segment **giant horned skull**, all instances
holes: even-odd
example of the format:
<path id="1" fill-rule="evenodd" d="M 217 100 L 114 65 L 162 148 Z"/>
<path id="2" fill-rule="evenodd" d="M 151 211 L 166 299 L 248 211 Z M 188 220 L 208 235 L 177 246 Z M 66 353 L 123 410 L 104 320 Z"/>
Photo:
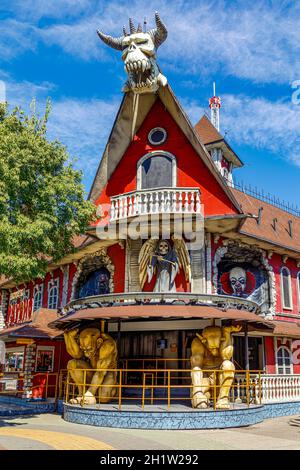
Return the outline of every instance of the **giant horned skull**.
<path id="1" fill-rule="evenodd" d="M 167 78 L 161 74 L 156 62 L 156 51 L 161 44 L 167 39 L 167 30 L 160 18 L 156 11 L 155 16 L 156 28 L 152 29 L 147 32 L 143 32 L 140 23 L 136 30 L 132 19 L 129 19 L 130 34 L 126 30 L 124 26 L 123 31 L 123 36 L 116 38 L 106 35 L 98 30 L 97 32 L 102 41 L 114 49 L 122 51 L 122 59 L 125 65 L 124 68 L 128 75 L 128 79 L 123 89 L 125 92 L 131 90 L 135 93 L 139 94 L 143 93 L 156 92 L 160 86 L 166 86 L 167 82 Z"/>

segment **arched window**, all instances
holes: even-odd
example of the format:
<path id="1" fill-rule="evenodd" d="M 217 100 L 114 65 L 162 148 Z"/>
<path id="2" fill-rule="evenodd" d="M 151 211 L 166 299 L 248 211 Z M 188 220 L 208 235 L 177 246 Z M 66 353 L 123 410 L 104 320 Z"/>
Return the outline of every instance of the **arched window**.
<path id="1" fill-rule="evenodd" d="M 167 152 L 159 151 L 155 151 L 142 157 L 138 163 L 137 172 L 137 189 L 139 190 L 143 189 L 162 188 L 171 188 L 176 186 L 176 161 L 175 156 Z"/>
<path id="2" fill-rule="evenodd" d="M 42 306 L 43 286 L 41 285 L 37 286 L 35 286 L 34 291 L 33 310 L 33 312 L 37 310 L 42 307 Z"/>
<path id="3" fill-rule="evenodd" d="M 54 280 L 49 282 L 48 295 L 48 308 L 51 309 L 57 309 L 58 305 L 59 292 L 58 285 L 58 280 Z"/>
<path id="4" fill-rule="evenodd" d="M 285 266 L 281 271 L 281 287 L 282 305 L 283 309 L 292 309 L 292 299 L 291 282 L 291 278 L 290 271 Z"/>
<path id="5" fill-rule="evenodd" d="M 280 346 L 277 351 L 277 370 L 278 374 L 291 374 L 292 372 L 292 365 L 291 354 L 289 350 L 286 346 Z"/>

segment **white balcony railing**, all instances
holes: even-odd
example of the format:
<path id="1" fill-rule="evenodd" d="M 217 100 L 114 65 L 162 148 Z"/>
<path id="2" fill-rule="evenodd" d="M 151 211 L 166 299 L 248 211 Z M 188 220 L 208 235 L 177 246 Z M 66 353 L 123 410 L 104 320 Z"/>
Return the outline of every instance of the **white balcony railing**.
<path id="1" fill-rule="evenodd" d="M 297 401 L 300 401 L 300 375 L 274 375 L 269 374 L 267 375 L 262 375 L 262 402 L 265 403 Z"/>
<path id="2" fill-rule="evenodd" d="M 142 190 L 111 197 L 111 209 L 110 220 L 114 221 L 125 218 L 146 215 L 170 213 L 181 214 L 201 214 L 200 190 L 196 188 L 155 188 L 157 189 Z"/>
<path id="3" fill-rule="evenodd" d="M 250 402 L 258 404 L 261 400 L 262 404 L 286 402 L 300 401 L 300 375 L 287 375 L 265 374 L 258 375 L 251 373 L 248 378 L 248 380 L 250 387 Z M 245 376 L 241 374 L 237 371 L 235 378 L 236 401 L 237 403 L 241 402 L 242 403 L 246 401 L 246 384 L 247 380 Z"/>

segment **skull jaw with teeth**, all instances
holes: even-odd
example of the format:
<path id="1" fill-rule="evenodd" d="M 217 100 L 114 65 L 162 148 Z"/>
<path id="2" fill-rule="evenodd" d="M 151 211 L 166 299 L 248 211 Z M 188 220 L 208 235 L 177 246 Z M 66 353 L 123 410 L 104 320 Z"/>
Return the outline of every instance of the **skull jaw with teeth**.
<path id="1" fill-rule="evenodd" d="M 141 33 L 124 37 L 123 44 L 124 49 L 122 57 L 124 64 L 124 68 L 128 75 L 128 79 L 123 89 L 126 92 L 132 90 L 133 92 L 138 94 L 150 92 L 156 92 L 160 86 L 166 86 L 167 82 L 167 78 L 163 75 L 160 72 L 155 59 L 155 47 L 150 35 L 146 33 Z"/>

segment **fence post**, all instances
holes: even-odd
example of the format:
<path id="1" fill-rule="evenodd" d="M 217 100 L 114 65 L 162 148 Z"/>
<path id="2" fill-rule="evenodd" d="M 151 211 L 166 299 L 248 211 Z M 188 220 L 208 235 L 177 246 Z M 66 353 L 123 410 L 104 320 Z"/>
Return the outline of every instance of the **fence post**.
<path id="1" fill-rule="evenodd" d="M 248 409 L 250 405 L 250 398 L 249 381 L 249 370 L 247 370 L 246 373 L 246 390 L 247 404 Z"/>
<path id="2" fill-rule="evenodd" d="M 142 410 L 144 410 L 145 394 L 145 372 L 143 372 L 143 377 L 142 392 Z"/>
<path id="3" fill-rule="evenodd" d="M 66 391 L 65 397 L 66 401 L 67 404 L 69 400 L 69 369 L 67 372 L 67 376 Z"/>
<path id="4" fill-rule="evenodd" d="M 215 369 L 213 372 L 214 376 L 214 380 L 213 381 L 214 385 L 213 394 L 214 406 L 214 410 L 216 410 L 217 394 L 217 377 Z"/>
<path id="5" fill-rule="evenodd" d="M 168 383 L 167 387 L 168 393 L 168 409 L 170 409 L 171 401 L 171 392 L 170 394 L 171 390 L 170 391 L 171 383 L 171 372 L 169 368 L 168 373 Z"/>
<path id="6" fill-rule="evenodd" d="M 119 374 L 119 389 L 118 406 L 119 410 L 121 410 L 122 404 L 122 369 L 120 369 Z"/>

